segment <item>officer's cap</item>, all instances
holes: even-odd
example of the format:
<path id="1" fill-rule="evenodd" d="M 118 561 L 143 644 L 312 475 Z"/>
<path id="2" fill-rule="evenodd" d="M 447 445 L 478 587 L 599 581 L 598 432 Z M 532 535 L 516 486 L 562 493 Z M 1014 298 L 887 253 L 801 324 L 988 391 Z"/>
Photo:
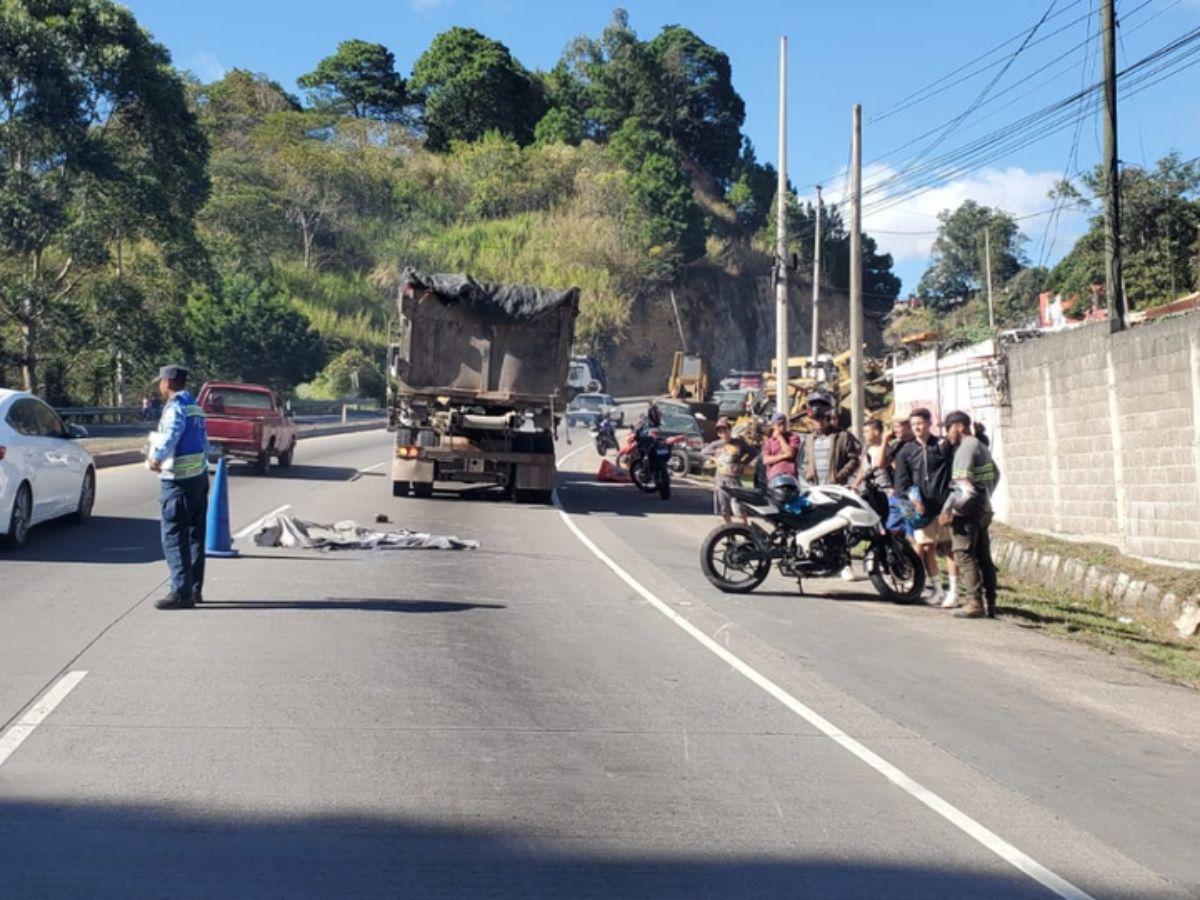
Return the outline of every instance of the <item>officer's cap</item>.
<path id="1" fill-rule="evenodd" d="M 165 365 L 159 370 L 158 377 L 159 380 L 165 379 L 171 381 L 175 381 L 179 380 L 186 381 L 188 372 L 185 367 L 178 365 Z"/>

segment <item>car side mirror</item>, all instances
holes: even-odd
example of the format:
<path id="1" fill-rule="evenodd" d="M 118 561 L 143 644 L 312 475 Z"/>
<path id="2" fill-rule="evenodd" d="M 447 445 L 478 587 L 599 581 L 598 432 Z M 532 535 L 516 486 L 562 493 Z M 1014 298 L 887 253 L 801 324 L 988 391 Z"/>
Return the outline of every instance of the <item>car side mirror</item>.
<path id="1" fill-rule="evenodd" d="M 87 438 L 89 434 L 88 430 L 82 426 L 75 424 L 68 425 L 68 435 L 69 439 L 75 440 Z"/>

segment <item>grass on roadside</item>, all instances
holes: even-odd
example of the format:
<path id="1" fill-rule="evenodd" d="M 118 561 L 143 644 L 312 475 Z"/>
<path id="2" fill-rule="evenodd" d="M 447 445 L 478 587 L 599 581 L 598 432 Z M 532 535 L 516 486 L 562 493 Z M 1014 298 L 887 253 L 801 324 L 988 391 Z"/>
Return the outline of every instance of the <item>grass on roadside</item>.
<path id="1" fill-rule="evenodd" d="M 1098 649 L 1133 661 L 1150 674 L 1180 684 L 1200 689 L 1200 644 L 1178 638 L 1166 626 L 1160 629 L 1106 613 L 1099 605 L 1042 587 L 1007 583 L 1001 586 L 998 606 L 999 614 L 1020 620 L 1021 625 L 1073 640 L 1078 640 Z"/>

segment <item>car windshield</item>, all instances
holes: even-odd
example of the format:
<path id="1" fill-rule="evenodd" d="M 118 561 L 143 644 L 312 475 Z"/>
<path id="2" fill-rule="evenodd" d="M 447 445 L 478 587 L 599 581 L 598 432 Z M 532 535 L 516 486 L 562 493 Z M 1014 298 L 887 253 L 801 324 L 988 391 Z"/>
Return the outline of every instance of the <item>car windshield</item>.
<path id="1" fill-rule="evenodd" d="M 691 434 L 699 431 L 693 415 L 689 412 L 683 410 L 670 408 L 660 408 L 662 416 L 662 426 L 663 430 L 675 433 L 682 433 Z"/>
<path id="2" fill-rule="evenodd" d="M 576 397 L 576 405 L 581 408 L 592 409 L 599 409 L 604 405 L 605 399 L 602 395 L 580 395 Z"/>
<path id="3" fill-rule="evenodd" d="M 220 389 L 212 392 L 208 398 L 208 403 L 212 409 L 225 408 L 234 408 L 258 410 L 268 410 L 272 408 L 270 395 L 260 392 L 232 389 Z"/>

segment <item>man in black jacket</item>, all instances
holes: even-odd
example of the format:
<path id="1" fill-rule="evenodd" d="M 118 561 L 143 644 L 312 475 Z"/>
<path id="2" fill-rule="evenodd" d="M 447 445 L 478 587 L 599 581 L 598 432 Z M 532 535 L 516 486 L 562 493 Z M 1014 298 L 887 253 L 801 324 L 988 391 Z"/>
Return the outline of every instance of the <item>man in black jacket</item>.
<path id="1" fill-rule="evenodd" d="M 937 521 L 950 488 L 953 448 L 931 433 L 932 415 L 926 407 L 912 410 L 909 417 L 914 439 L 902 446 L 895 459 L 894 485 L 898 496 L 905 497 L 914 484 L 920 491 L 927 525 L 914 531 L 913 542 L 926 568 L 927 582 L 925 591 L 927 604 L 951 608 L 957 605 L 957 567 L 949 548 L 950 539 L 948 530 Z M 948 591 L 942 592 L 937 558 L 939 547 L 945 551 L 949 581 Z"/>

